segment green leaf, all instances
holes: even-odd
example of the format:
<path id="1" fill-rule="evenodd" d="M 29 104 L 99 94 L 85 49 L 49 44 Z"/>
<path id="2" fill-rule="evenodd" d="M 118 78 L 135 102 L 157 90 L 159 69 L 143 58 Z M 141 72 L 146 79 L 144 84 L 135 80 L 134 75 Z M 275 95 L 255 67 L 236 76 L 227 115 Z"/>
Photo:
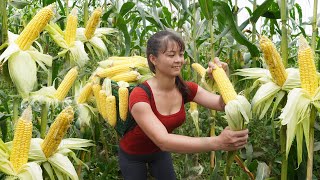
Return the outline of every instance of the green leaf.
<path id="1" fill-rule="evenodd" d="M 129 34 L 127 26 L 125 22 L 125 21 L 122 16 L 118 15 L 117 18 L 117 20 L 116 25 L 123 34 L 125 39 L 125 48 L 126 46 L 125 52 L 125 56 L 128 56 L 130 54 L 131 38 Z"/>
<path id="2" fill-rule="evenodd" d="M 211 20 L 213 17 L 213 7 L 214 5 L 212 0 L 199 0 L 199 3 L 201 11 L 207 20 Z"/>
<path id="3" fill-rule="evenodd" d="M 121 16 L 125 16 L 135 5 L 135 3 L 133 2 L 127 2 L 123 4 L 121 8 L 119 13 Z"/>
<path id="4" fill-rule="evenodd" d="M 18 9 L 23 9 L 25 6 L 30 5 L 31 5 L 31 3 L 26 1 L 20 0 L 9 0 L 8 3 L 10 5 Z"/>
<path id="5" fill-rule="evenodd" d="M 68 176 L 69 177 L 73 180 L 79 179 L 78 178 L 78 176 L 73 165 L 69 159 L 67 159 L 69 158 L 58 153 L 55 153 L 55 154 L 48 158 L 48 161 L 51 165 L 52 166 L 58 170 L 63 174 Z"/>

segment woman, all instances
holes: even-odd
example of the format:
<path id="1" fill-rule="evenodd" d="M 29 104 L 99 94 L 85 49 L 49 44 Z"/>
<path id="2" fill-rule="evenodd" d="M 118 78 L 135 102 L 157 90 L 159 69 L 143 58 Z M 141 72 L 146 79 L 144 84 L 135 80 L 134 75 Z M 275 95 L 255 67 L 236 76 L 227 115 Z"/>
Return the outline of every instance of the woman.
<path id="1" fill-rule="evenodd" d="M 172 134 L 172 131 L 184 123 L 186 115 L 184 107 L 184 98 L 187 102 L 193 101 L 207 108 L 223 111 L 225 105 L 221 96 L 209 92 L 200 87 L 196 83 L 183 81 L 180 74 L 184 61 L 184 54 L 185 46 L 183 40 L 173 32 L 166 30 L 156 33 L 147 41 L 147 57 L 150 70 L 156 75 L 152 78 L 143 83 L 150 89 L 151 97 L 140 87 L 135 88 L 130 94 L 129 105 L 129 109 L 137 123 L 136 127 L 124 135 L 120 142 L 119 155 L 119 163 L 124 179 L 141 180 L 147 179 L 147 165 L 148 165 L 152 175 L 157 179 L 169 180 L 176 179 L 170 152 L 183 153 L 192 153 L 222 150 L 228 151 L 242 148 L 246 145 L 248 136 L 248 130 L 236 131 L 231 131 L 228 127 L 223 130 L 219 136 L 211 137 L 191 137 L 182 135 Z M 220 62 L 218 58 L 215 58 L 215 63 L 227 70 L 227 64 Z M 213 63 L 209 63 L 208 73 L 211 74 L 214 67 Z"/>

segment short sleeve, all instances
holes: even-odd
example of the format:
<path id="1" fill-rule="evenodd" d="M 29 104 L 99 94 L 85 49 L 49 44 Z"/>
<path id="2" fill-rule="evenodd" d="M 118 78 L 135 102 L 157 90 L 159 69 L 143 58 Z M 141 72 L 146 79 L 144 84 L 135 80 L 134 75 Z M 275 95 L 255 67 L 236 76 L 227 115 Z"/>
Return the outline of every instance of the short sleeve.
<path id="1" fill-rule="evenodd" d="M 129 98 L 129 110 L 131 111 L 132 106 L 136 103 L 139 102 L 145 102 L 149 104 L 150 104 L 150 100 L 146 92 L 140 87 L 135 87 L 131 92 Z"/>
<path id="2" fill-rule="evenodd" d="M 197 93 L 198 88 L 198 84 L 194 83 L 195 82 L 186 81 L 186 84 L 189 90 L 189 95 L 188 93 L 187 102 L 185 103 L 192 101 L 193 101 L 193 100 Z"/>

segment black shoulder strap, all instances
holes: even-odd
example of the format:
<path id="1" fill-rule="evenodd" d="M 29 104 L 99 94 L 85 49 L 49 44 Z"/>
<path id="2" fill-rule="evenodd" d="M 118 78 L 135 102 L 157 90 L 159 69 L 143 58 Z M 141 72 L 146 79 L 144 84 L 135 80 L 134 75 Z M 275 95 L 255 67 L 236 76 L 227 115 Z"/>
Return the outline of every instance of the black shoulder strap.
<path id="1" fill-rule="evenodd" d="M 150 87 L 148 87 L 144 84 L 140 84 L 137 86 L 141 88 L 147 93 L 149 100 L 151 97 L 151 92 L 149 88 Z"/>

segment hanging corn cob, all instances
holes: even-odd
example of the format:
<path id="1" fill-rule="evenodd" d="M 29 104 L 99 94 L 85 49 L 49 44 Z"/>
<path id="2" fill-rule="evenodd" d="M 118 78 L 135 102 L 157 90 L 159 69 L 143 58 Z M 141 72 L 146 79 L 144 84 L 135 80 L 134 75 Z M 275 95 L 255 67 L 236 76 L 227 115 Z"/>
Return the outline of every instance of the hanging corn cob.
<path id="1" fill-rule="evenodd" d="M 53 10 L 54 6 L 49 4 L 49 6 L 42 8 L 32 19 L 24 29 L 19 36 L 14 36 L 12 33 L 8 33 L 9 37 L 9 45 L 5 51 L 0 55 L 0 67 L 8 60 L 8 67 L 10 76 L 12 81 L 16 87 L 19 93 L 23 98 L 27 98 L 30 92 L 34 90 L 37 85 L 37 67 L 36 63 L 38 63 L 40 67 L 46 71 L 46 65 L 50 67 L 52 63 L 52 58 L 50 55 L 46 55 L 31 46 L 33 42 L 37 39 L 39 35 L 54 14 Z"/>
<path id="2" fill-rule="evenodd" d="M 111 80 L 119 82 L 117 81 L 124 81 L 129 83 L 130 82 L 134 82 L 138 80 L 139 80 L 139 79 L 141 76 L 139 72 L 135 71 L 128 71 L 130 72 L 126 72 L 118 74 L 110 78 Z"/>
<path id="3" fill-rule="evenodd" d="M 109 124 L 113 127 L 115 127 L 117 120 L 117 116 L 116 99 L 114 95 L 112 95 L 111 79 L 105 79 L 104 84 L 105 84 L 106 92 L 106 97 L 107 95 L 106 102 L 106 110 L 107 120 Z"/>
<path id="4" fill-rule="evenodd" d="M 84 31 L 85 36 L 87 39 L 91 39 L 92 38 L 97 27 L 100 21 L 100 18 L 102 14 L 102 9 L 99 7 L 95 9 L 93 13 L 89 19 Z"/>
<path id="5" fill-rule="evenodd" d="M 128 113 L 128 107 L 129 95 L 129 91 L 128 89 L 129 85 L 128 83 L 123 81 L 120 81 L 117 83 L 119 87 L 118 91 L 119 101 L 119 113 L 121 120 L 126 121 Z"/>
<path id="6" fill-rule="evenodd" d="M 78 75 L 78 72 L 77 67 L 73 67 L 75 68 L 70 69 L 59 86 L 55 94 L 54 93 L 55 98 L 61 101 L 64 100 L 64 99 L 67 95 Z"/>
<path id="7" fill-rule="evenodd" d="M 66 43 L 70 48 L 70 46 L 74 46 L 74 44 L 76 37 L 76 31 L 78 22 L 77 13 L 77 9 L 75 8 L 74 7 L 69 15 L 68 14 L 66 28 L 64 35 L 64 38 L 66 42 Z"/>
<path id="8" fill-rule="evenodd" d="M 103 118 L 106 120 L 108 119 L 107 110 L 108 106 L 107 108 L 107 96 L 105 91 L 104 90 L 100 90 L 99 93 L 99 98 L 98 102 L 100 110 L 99 111 Z"/>
<path id="9" fill-rule="evenodd" d="M 82 88 L 80 93 L 77 99 L 77 102 L 78 104 L 85 103 L 90 95 L 92 91 L 92 83 L 90 82 L 88 83 Z"/>
<path id="10" fill-rule="evenodd" d="M 18 172 L 21 167 L 28 162 L 28 157 L 32 135 L 32 129 L 33 125 L 32 124 L 32 113 L 31 106 L 29 106 L 29 107 L 25 109 L 21 117 L 19 118 L 15 128 L 14 138 L 13 141 L 13 145 L 10 156 L 10 162 L 11 162 L 13 166 L 15 171 Z"/>
<path id="11" fill-rule="evenodd" d="M 297 152 L 298 166 L 302 162 L 303 140 L 304 136 L 308 153 L 307 179 L 311 179 L 312 173 L 313 150 L 314 138 L 314 125 L 316 114 L 317 107 L 319 107 L 320 94 L 318 86 L 317 74 L 315 66 L 313 51 L 303 36 L 300 36 L 299 45 L 298 56 L 299 72 L 300 70 L 301 88 L 295 88 L 290 91 L 288 95 L 287 102 L 279 118 L 281 119 L 281 124 L 287 126 L 286 156 L 288 157 L 289 152 L 294 138 L 296 138 L 297 146 Z"/>
<path id="12" fill-rule="evenodd" d="M 53 123 L 50 127 L 49 131 L 41 145 L 43 152 L 47 158 L 51 156 L 57 149 L 62 139 L 66 133 L 70 125 L 73 120 L 74 116 L 73 108 L 70 106 L 68 106 L 58 115 Z"/>

